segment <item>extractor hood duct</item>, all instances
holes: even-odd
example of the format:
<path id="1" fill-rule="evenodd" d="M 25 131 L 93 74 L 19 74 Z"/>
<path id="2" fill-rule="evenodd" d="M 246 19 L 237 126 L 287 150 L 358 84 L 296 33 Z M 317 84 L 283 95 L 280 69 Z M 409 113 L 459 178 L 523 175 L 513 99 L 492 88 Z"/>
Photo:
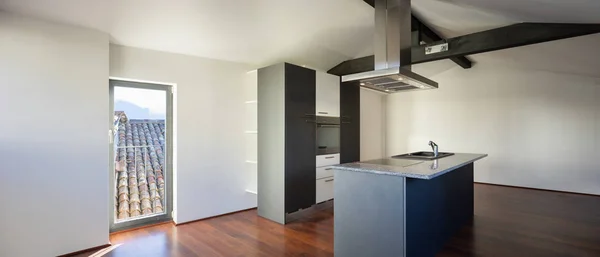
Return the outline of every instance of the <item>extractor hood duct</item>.
<path id="1" fill-rule="evenodd" d="M 342 76 L 342 82 L 355 81 L 360 81 L 360 86 L 387 93 L 393 93 L 411 90 L 429 89 L 438 88 L 437 82 L 435 82 L 411 71 L 411 49 L 412 45 L 411 30 L 411 0 L 375 0 L 375 38 L 374 42 L 375 58 L 375 70 L 367 72 L 360 73 Z"/>

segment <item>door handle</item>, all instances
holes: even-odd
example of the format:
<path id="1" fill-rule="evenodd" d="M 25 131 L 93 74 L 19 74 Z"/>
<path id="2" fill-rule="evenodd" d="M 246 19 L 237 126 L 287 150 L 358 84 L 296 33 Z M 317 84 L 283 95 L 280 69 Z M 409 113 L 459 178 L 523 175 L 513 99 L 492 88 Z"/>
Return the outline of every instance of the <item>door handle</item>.
<path id="1" fill-rule="evenodd" d="M 114 136 L 113 129 L 109 129 L 108 131 L 109 139 L 109 144 L 113 144 L 114 142 Z"/>
<path id="2" fill-rule="evenodd" d="M 324 170 L 331 170 L 333 168 L 327 168 Z"/>
<path id="3" fill-rule="evenodd" d="M 328 114 L 328 112 L 317 112 L 320 114 Z"/>
<path id="4" fill-rule="evenodd" d="M 330 157 L 325 157 L 325 159 L 331 159 L 335 157 L 336 156 L 328 156 Z"/>
<path id="5" fill-rule="evenodd" d="M 335 180 L 333 179 L 327 179 L 329 180 L 325 180 L 325 182 L 330 182 Z"/>

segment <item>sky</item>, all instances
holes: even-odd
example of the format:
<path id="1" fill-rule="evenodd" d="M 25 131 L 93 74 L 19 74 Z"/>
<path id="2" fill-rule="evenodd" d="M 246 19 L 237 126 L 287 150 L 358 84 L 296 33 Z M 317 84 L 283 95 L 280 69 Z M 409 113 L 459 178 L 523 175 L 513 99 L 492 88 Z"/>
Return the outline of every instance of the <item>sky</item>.
<path id="1" fill-rule="evenodd" d="M 165 119 L 166 115 L 166 91 L 145 89 L 122 87 L 114 87 L 114 100 L 115 104 L 114 109 L 116 111 L 124 111 L 129 119 Z"/>

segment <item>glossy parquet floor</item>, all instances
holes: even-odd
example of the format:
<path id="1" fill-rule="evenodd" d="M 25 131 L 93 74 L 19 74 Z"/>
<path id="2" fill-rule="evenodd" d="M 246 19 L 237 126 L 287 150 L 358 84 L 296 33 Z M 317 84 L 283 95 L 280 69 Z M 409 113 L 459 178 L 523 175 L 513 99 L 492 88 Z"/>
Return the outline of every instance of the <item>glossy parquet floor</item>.
<path id="1" fill-rule="evenodd" d="M 547 256 L 600 256 L 600 197 L 488 185 L 475 184 L 475 214 L 473 223 L 465 227 L 452 238 L 438 256 L 524 256 L 528 257 Z M 286 226 L 282 226 L 257 216 L 255 209 L 177 226 L 165 224 L 111 235 L 111 243 L 122 245 L 105 256 L 115 257 L 154 256 L 333 256 L 333 208 L 327 208 Z"/>

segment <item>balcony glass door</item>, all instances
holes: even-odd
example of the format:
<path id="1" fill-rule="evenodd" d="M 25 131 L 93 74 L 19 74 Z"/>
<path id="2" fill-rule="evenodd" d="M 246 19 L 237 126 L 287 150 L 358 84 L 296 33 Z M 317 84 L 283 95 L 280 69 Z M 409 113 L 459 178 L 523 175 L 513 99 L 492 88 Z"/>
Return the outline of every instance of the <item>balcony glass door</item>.
<path id="1" fill-rule="evenodd" d="M 110 149 L 111 153 L 110 167 L 111 188 L 110 192 L 111 216 L 110 229 L 114 231 L 170 220 L 172 208 L 172 149 L 171 144 L 172 132 L 172 89 L 167 85 L 135 82 L 119 80 L 110 80 L 111 108 L 110 112 L 112 117 L 109 131 L 111 139 Z"/>

